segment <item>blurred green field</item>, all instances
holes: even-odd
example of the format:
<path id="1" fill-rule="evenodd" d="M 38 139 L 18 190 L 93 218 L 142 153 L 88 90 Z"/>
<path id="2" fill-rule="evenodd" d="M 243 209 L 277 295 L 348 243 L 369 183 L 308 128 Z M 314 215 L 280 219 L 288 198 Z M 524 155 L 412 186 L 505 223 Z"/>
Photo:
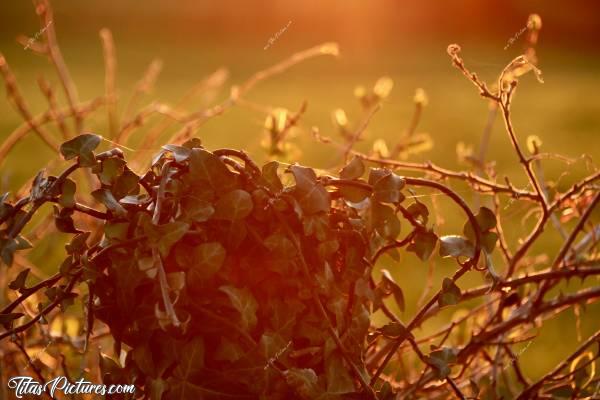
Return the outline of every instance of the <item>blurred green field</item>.
<path id="1" fill-rule="evenodd" d="M 285 107 L 295 111 L 305 99 L 309 108 L 293 141 L 302 150 L 301 163 L 326 170 L 339 162 L 341 155 L 333 148 L 316 145 L 310 134 L 310 127 L 318 125 L 323 135 L 336 136 L 331 121 L 331 110 L 344 107 L 352 123 L 360 117 L 360 108 L 352 93 L 356 85 L 371 86 L 382 75 L 390 76 L 396 84 L 390 96 L 373 120 L 358 148 L 367 151 L 374 139 L 381 138 L 392 144 L 407 126 L 413 110 L 412 98 L 416 88 L 422 87 L 430 98 L 418 131 L 430 132 L 435 141 L 433 149 L 410 159 L 414 161 L 431 160 L 446 168 L 466 168 L 457 161 L 456 144 L 460 141 L 477 149 L 487 116 L 488 104 L 478 96 L 474 87 L 450 65 L 445 48 L 453 39 L 433 38 L 424 44 L 404 42 L 396 46 L 366 49 L 340 39 L 341 58 L 322 57 L 308 61 L 254 88 L 245 99 L 258 103 Z M 580 160 L 567 168 L 564 163 L 552 160 L 544 162 L 545 175 L 550 182 L 561 176 L 558 186 L 563 190 L 572 182 L 590 172 L 583 155 L 600 161 L 600 55 L 598 51 L 554 47 L 544 42 L 543 37 L 538 52 L 545 83 L 540 85 L 532 76 L 524 76 L 519 85 L 513 108 L 514 123 L 522 144 L 529 134 L 542 138 L 544 150 Z M 150 61 L 157 57 L 164 61 L 163 71 L 151 96 L 144 99 L 145 104 L 154 99 L 172 105 L 193 85 L 222 65 L 230 70 L 230 80 L 214 101 L 226 98 L 230 84 L 241 83 L 256 71 L 271 65 L 296 51 L 332 39 L 326 36 L 319 40 L 298 37 L 294 23 L 267 51 L 262 49 L 270 36 L 235 40 L 235 36 L 176 40 L 160 34 L 167 27 L 157 27 L 154 32 L 146 28 L 137 34 L 131 27 L 121 25 L 109 26 L 113 31 L 117 48 L 119 98 L 122 105 Z M 62 30 L 59 18 L 57 25 L 62 50 L 83 101 L 104 93 L 104 72 L 101 46 L 97 34 L 100 24 Z M 208 148 L 231 147 L 244 149 L 260 162 L 267 158 L 260 146 L 265 116 L 247 108 L 235 107 L 225 114 L 210 121 L 197 132 Z M 542 375 L 577 346 L 574 317 L 570 310 L 547 322 L 521 358 L 526 373 L 532 378 Z M 58 86 L 54 72 L 46 60 L 33 54 L 14 42 L 14 34 L 0 37 L 0 48 L 14 72 L 34 114 L 44 111 L 47 103 L 37 88 L 36 78 L 42 74 Z M 1 191 L 15 191 L 53 156 L 31 133 L 3 163 L 0 169 Z M 489 81 L 493 81 L 506 63 L 520 52 L 518 44 L 504 51 L 506 41 L 499 39 L 482 42 L 473 36 L 460 42 L 467 65 Z M 426 282 L 427 266 L 411 256 L 403 256 L 400 264 L 384 258 L 382 265 L 390 269 L 405 291 L 408 307 L 402 318 L 410 319 Z M 508 176 L 516 186 L 525 187 L 526 180 L 498 117 L 494 126 L 488 159 L 497 161 L 498 176 Z M 520 222 L 526 210 L 514 204 L 505 209 L 505 228 L 513 245 L 531 229 L 534 221 Z M 3 87 L 0 91 L 0 141 L 23 122 L 5 100 L 6 92 Z M 46 271 L 54 271 L 63 236 L 48 238 L 35 257 Z M 458 233 L 462 228 L 463 218 L 456 209 L 440 200 L 440 209 L 445 221 L 438 230 L 444 233 Z M 531 250 L 532 255 L 550 252 L 550 259 L 561 243 L 561 237 L 549 226 L 543 243 Z M 600 305 L 596 304 L 587 308 L 581 327 L 584 338 L 599 327 Z M 88 121 L 85 129 L 103 135 L 107 132 L 105 110 L 100 108 Z M 419 335 L 447 323 L 457 308 L 451 306 L 422 330 Z M 145 129 L 136 132 L 132 147 L 134 152 L 145 152 L 149 158 L 158 148 L 144 148 Z M 434 287 L 455 267 L 449 263 L 436 261 Z M 38 30 L 33 17 L 27 16 L 20 32 L 31 36 Z M 464 288 L 481 284 L 481 274 L 471 273 L 459 285 Z M 458 184 L 457 188 L 471 202 L 474 197 Z M 574 290 L 579 283 L 573 282 L 562 289 Z M 590 278 L 586 285 L 599 285 Z M 197 108 L 207 105 L 198 100 Z M 277 26 L 272 29 L 273 34 L 281 28 Z"/>

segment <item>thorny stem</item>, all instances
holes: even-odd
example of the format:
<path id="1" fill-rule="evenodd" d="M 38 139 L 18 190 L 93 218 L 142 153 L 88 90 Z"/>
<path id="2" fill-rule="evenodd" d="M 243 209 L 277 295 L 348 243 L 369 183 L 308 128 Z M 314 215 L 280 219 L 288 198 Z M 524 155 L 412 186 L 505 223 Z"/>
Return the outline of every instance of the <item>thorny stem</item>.
<path id="1" fill-rule="evenodd" d="M 587 348 L 600 340 L 600 329 L 596 333 L 589 338 L 574 352 L 563 361 L 551 371 L 542 377 L 537 381 L 528 387 L 518 396 L 517 400 L 522 400 L 531 398 L 531 395 L 537 392 L 544 382 L 551 379 L 559 373 L 563 369 L 567 366 L 576 358 L 586 350 Z"/>

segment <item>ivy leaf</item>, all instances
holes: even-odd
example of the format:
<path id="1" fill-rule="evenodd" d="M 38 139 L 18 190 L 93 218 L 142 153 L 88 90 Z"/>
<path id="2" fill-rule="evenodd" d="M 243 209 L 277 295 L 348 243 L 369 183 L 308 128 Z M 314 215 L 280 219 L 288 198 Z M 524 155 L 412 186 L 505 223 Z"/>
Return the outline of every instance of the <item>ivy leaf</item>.
<path id="1" fill-rule="evenodd" d="M 76 184 L 72 179 L 67 178 L 63 182 L 61 186 L 61 194 L 59 198 L 59 203 L 62 207 L 67 208 L 71 208 L 75 206 L 75 201 L 74 197 L 76 190 Z"/>
<path id="2" fill-rule="evenodd" d="M 335 240 L 329 240 L 319 243 L 317 247 L 317 251 L 321 259 L 324 260 L 328 259 L 334 255 L 338 250 L 340 246 L 339 241 L 334 239 Z"/>
<path id="3" fill-rule="evenodd" d="M 275 233 L 266 238 L 264 242 L 265 247 L 269 249 L 270 253 L 275 257 L 291 258 L 295 256 L 297 251 L 295 246 L 290 239 L 289 239 L 284 235 L 279 233 Z"/>
<path id="4" fill-rule="evenodd" d="M 379 329 L 382 335 L 386 336 L 386 337 L 399 340 L 403 338 L 407 337 L 411 334 L 401 322 L 392 321 Z"/>
<path id="5" fill-rule="evenodd" d="M 350 162 L 347 165 L 343 167 L 339 174 L 341 179 L 346 179 L 351 180 L 360 178 L 365 172 L 365 167 L 360 157 L 354 156 Z"/>
<path id="6" fill-rule="evenodd" d="M 407 208 L 407 212 L 414 218 L 422 221 L 423 225 L 427 225 L 429 215 L 429 211 L 427 207 L 422 203 L 418 201 L 416 201 L 416 202 L 412 204 Z"/>
<path id="7" fill-rule="evenodd" d="M 61 232 L 68 233 L 80 233 L 81 231 L 77 229 L 74 225 L 74 220 L 73 222 L 72 216 L 73 210 L 64 208 L 61 211 L 57 206 L 53 206 L 54 213 L 55 223 L 56 228 Z"/>
<path id="8" fill-rule="evenodd" d="M 437 243 L 438 239 L 437 235 L 431 231 L 423 231 L 419 230 L 411 242 L 407 247 L 406 250 L 410 252 L 414 252 L 422 261 L 427 261 L 430 257 L 434 250 Z"/>
<path id="9" fill-rule="evenodd" d="M 343 394 L 355 392 L 354 382 L 340 355 L 336 352 L 326 359 L 325 363 L 327 387 L 327 394 L 330 395 L 344 395 Z"/>
<path id="10" fill-rule="evenodd" d="M 129 170 L 125 170 L 116 180 L 113 185 L 112 190 L 113 194 L 115 198 L 120 200 L 129 195 L 134 195 L 139 193 L 139 185 L 140 177 L 133 172 Z"/>
<path id="11" fill-rule="evenodd" d="M 118 202 L 114 196 L 111 191 L 105 188 L 101 188 L 92 192 L 92 196 L 98 201 L 103 204 L 104 204 L 107 209 L 115 213 L 118 217 L 123 217 L 127 215 L 127 212 L 123 206 Z"/>
<path id="12" fill-rule="evenodd" d="M 144 230 L 149 239 L 156 244 L 161 255 L 164 257 L 168 256 L 172 246 L 184 236 L 189 231 L 190 224 L 178 221 L 173 222 L 161 225 L 155 225 L 148 223 L 145 225 Z"/>
<path id="13" fill-rule="evenodd" d="M 238 343 L 234 342 L 222 337 L 219 345 L 215 353 L 214 359 L 220 361 L 225 361 L 234 362 L 242 358 L 245 353 L 242 347 Z"/>
<path id="14" fill-rule="evenodd" d="M 174 158 L 177 163 L 181 163 L 185 161 L 191 157 L 192 149 L 187 147 L 174 145 L 172 144 L 163 145 L 162 148 L 172 153 Z"/>
<path id="15" fill-rule="evenodd" d="M 28 268 L 26 268 L 18 274 L 16 278 L 11 282 L 9 283 L 8 287 L 13 290 L 18 290 L 22 292 L 25 290 L 25 285 L 28 274 L 31 270 Z"/>
<path id="16" fill-rule="evenodd" d="M 101 136 L 93 134 L 83 134 L 63 143 L 60 147 L 60 152 L 67 161 L 78 156 L 79 160 L 79 164 L 84 167 L 89 167 L 94 165 L 95 159 L 93 152 L 98 146 L 102 140 Z"/>
<path id="17" fill-rule="evenodd" d="M 386 176 L 392 173 L 391 172 L 391 171 L 387 169 L 383 168 L 371 168 L 369 174 L 368 183 L 373 186 L 381 179 Z"/>
<path id="18" fill-rule="evenodd" d="M 129 222 L 108 222 L 104 227 L 104 231 L 106 238 L 112 240 L 116 240 L 121 241 L 127 239 L 127 235 L 129 227 Z"/>
<path id="19" fill-rule="evenodd" d="M 392 172 L 377 180 L 373 186 L 373 195 L 376 200 L 383 203 L 401 203 L 405 198 L 401 191 L 405 185 L 405 180 L 401 177 Z"/>
<path id="20" fill-rule="evenodd" d="M 398 307 L 403 312 L 405 308 L 405 301 L 402 289 L 395 281 L 387 269 L 381 269 L 382 277 L 382 284 L 385 292 L 393 295 Z"/>
<path id="21" fill-rule="evenodd" d="M 276 192 L 280 192 L 283 188 L 283 185 L 277 173 L 279 165 L 278 161 L 271 161 L 263 166 L 262 171 L 262 176 L 265 181 L 270 189 Z"/>
<path id="22" fill-rule="evenodd" d="M 440 242 L 440 248 L 439 253 L 441 257 L 459 257 L 463 256 L 471 258 L 474 257 L 474 248 L 470 241 L 469 241 L 464 237 L 456 235 L 447 235 L 439 238 Z"/>
<path id="23" fill-rule="evenodd" d="M 215 206 L 215 212 L 212 218 L 234 221 L 246 218 L 253 211 L 253 203 L 251 195 L 247 192 L 241 189 L 237 189 L 227 193 L 218 200 Z"/>
<path id="24" fill-rule="evenodd" d="M 239 289 L 233 286 L 224 285 L 220 287 L 219 290 L 225 293 L 229 298 L 232 305 L 239 313 L 241 318 L 241 322 L 244 329 L 247 330 L 253 329 L 257 322 L 256 312 L 258 307 L 258 303 L 250 291 L 246 288 Z"/>
<path id="25" fill-rule="evenodd" d="M 488 253 L 492 253 L 496 247 L 496 243 L 498 239 L 498 234 L 494 232 L 487 232 L 482 235 L 481 240 L 481 245 L 484 250 Z"/>
<path id="26" fill-rule="evenodd" d="M 446 347 L 443 348 L 434 350 L 427 357 L 428 362 L 434 367 L 434 370 L 438 379 L 444 379 L 451 373 L 450 366 L 456 362 L 456 353 L 454 349 Z"/>
<path id="27" fill-rule="evenodd" d="M 352 186 L 344 186 L 339 189 L 339 193 L 348 201 L 351 203 L 360 203 L 370 196 L 372 192 L 368 189 L 360 187 Z"/>
<path id="28" fill-rule="evenodd" d="M 319 241 L 324 241 L 327 237 L 330 231 L 329 224 L 329 219 L 326 213 L 320 213 L 319 214 L 309 215 L 302 219 L 303 229 L 305 235 L 310 236 L 314 235 Z"/>
<path id="29" fill-rule="evenodd" d="M 459 287 L 449 278 L 444 278 L 442 285 L 442 289 L 440 294 L 438 298 L 438 303 L 441 308 L 448 305 L 453 305 L 457 304 L 460 300 L 461 296 L 461 291 Z"/>
<path id="30" fill-rule="evenodd" d="M 155 278 L 158 272 L 158 269 L 156 264 L 156 260 L 151 256 L 147 257 L 142 257 L 137 259 L 137 264 L 138 268 L 141 272 L 145 273 L 148 278 L 153 279 Z"/>
<path id="31" fill-rule="evenodd" d="M 189 278 L 194 282 L 198 280 L 202 281 L 210 278 L 219 271 L 226 257 L 226 251 L 220 242 L 210 242 L 208 243 L 203 243 L 198 246 L 194 247 L 191 255 L 190 264 L 184 265 L 178 262 L 178 264 L 184 268 L 189 268 L 187 272 Z M 179 252 L 175 254 L 179 262 L 181 257 Z"/>
<path id="32" fill-rule="evenodd" d="M 482 237 L 492 229 L 496 227 L 496 218 L 492 211 L 485 207 L 481 207 L 478 213 L 475 217 L 481 230 L 481 235 Z M 472 224 L 467 220 L 463 228 L 463 233 L 471 242 L 475 242 L 475 235 Z"/>
<path id="33" fill-rule="evenodd" d="M 318 384 L 318 377 L 313 369 L 307 368 L 303 369 L 295 368 L 291 368 L 283 372 L 284 377 L 287 384 L 294 389 L 295 393 L 299 395 L 301 399 L 315 399 L 319 397 L 319 395 L 323 393 L 323 389 Z"/>
<path id="34" fill-rule="evenodd" d="M 201 373 L 204 366 L 205 349 L 203 339 L 200 337 L 196 336 L 181 349 L 181 354 L 179 354 L 179 360 L 177 368 L 173 372 L 173 376 L 182 380 L 186 380 L 195 375 Z"/>
<path id="35" fill-rule="evenodd" d="M 65 248 L 68 254 L 73 255 L 81 255 L 84 251 L 88 249 L 87 243 L 86 242 L 92 232 L 84 232 L 75 236 L 71 241 L 71 242 L 65 245 Z"/>
<path id="36" fill-rule="evenodd" d="M 482 232 L 485 232 L 492 229 L 496 227 L 496 217 L 492 210 L 486 207 L 481 207 L 476 217 L 477 221 Z"/>
<path id="37" fill-rule="evenodd" d="M 185 286 L 185 279 L 186 277 L 184 272 L 183 271 L 179 271 L 177 272 L 173 272 L 166 274 L 167 283 L 169 288 L 174 291 L 177 292 L 182 291 Z"/>
<path id="38" fill-rule="evenodd" d="M 190 172 L 193 177 L 207 182 L 211 188 L 217 192 L 222 193 L 228 192 L 235 188 L 236 184 L 235 176 L 219 158 L 213 154 L 204 150 L 197 148 L 193 148 L 189 161 L 190 165 Z"/>
<path id="39" fill-rule="evenodd" d="M 329 212 L 330 204 L 330 196 L 324 186 L 317 182 L 317 178 L 314 170 L 310 168 L 293 165 L 289 169 L 294 176 L 296 183 L 294 193 L 303 211 L 307 214 L 314 214 L 322 211 Z"/>
<path id="40" fill-rule="evenodd" d="M 122 158 L 111 158 L 105 159 L 101 161 L 100 170 L 97 174 L 102 184 L 107 185 L 112 185 L 117 178 L 123 173 L 126 162 Z"/>
<path id="41" fill-rule="evenodd" d="M 190 195 L 183 197 L 180 204 L 183 212 L 185 216 L 193 221 L 198 222 L 203 222 L 208 220 L 215 212 L 215 210 L 213 206 L 210 202 L 202 200 Z"/>
<path id="42" fill-rule="evenodd" d="M 150 400 L 161 400 L 163 397 L 163 393 L 168 389 L 168 385 L 167 382 L 161 379 L 152 379 L 150 383 Z"/>
<path id="43" fill-rule="evenodd" d="M 400 233 L 401 228 L 400 221 L 391 207 L 378 203 L 372 203 L 370 219 L 371 228 L 376 230 L 383 238 L 390 240 L 396 239 Z"/>

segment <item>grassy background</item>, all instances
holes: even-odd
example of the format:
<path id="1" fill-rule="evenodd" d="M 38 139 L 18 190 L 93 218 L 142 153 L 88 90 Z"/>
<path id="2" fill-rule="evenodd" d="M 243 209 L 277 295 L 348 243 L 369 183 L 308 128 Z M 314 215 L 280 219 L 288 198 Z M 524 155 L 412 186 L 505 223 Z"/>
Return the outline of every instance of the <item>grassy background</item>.
<path id="1" fill-rule="evenodd" d="M 539 12 L 544 22 L 538 53 L 545 80 L 542 86 L 530 75 L 521 80 L 514 103 L 514 123 L 521 142 L 532 133 L 543 139 L 543 150 L 579 159 L 584 153 L 598 160 L 600 153 L 599 74 L 600 52 L 592 37 L 600 32 L 597 22 L 590 17 L 599 6 L 581 2 L 552 6 L 540 1 L 529 2 L 527 7 L 516 1 L 488 3 L 449 1 L 443 5 L 430 1 L 406 7 L 387 0 L 373 6 L 355 1 L 254 3 L 243 8 L 231 0 L 218 3 L 183 1 L 173 8 L 156 0 L 141 3 L 132 1 L 55 1 L 55 23 L 62 50 L 83 101 L 104 93 L 102 50 L 97 31 L 104 26 L 112 30 L 117 47 L 119 99 L 126 100 L 151 59 L 161 58 L 165 65 L 152 95 L 143 101 L 176 102 L 191 86 L 222 65 L 229 69 L 232 83 L 241 83 L 254 73 L 302 49 L 330 40 L 340 42 L 341 58 L 317 58 L 259 85 L 246 98 L 251 101 L 297 110 L 304 99 L 309 103 L 302 130 L 293 140 L 302 150 L 301 163 L 320 168 L 330 168 L 339 156 L 328 147 L 314 145 L 308 128 L 319 125 L 322 134 L 335 136 L 331 121 L 331 110 L 344 107 L 351 121 L 356 123 L 361 111 L 352 93 L 356 85 L 372 86 L 379 76 L 388 75 L 395 81 L 393 92 L 366 132 L 366 140 L 357 146 L 366 151 L 374 139 L 383 138 L 392 144 L 407 125 L 413 110 L 412 97 L 418 86 L 426 91 L 430 100 L 418 130 L 429 132 L 436 142 L 432 151 L 413 157 L 413 161 L 431 160 L 447 168 L 459 168 L 455 148 L 459 140 L 477 148 L 487 116 L 487 103 L 479 98 L 473 86 L 451 67 L 445 50 L 448 43 L 460 42 L 467 65 L 491 82 L 503 67 L 523 49 L 520 40 L 504 51 L 506 44 L 524 25 L 529 12 Z M 0 6 L 0 51 L 5 55 L 35 115 L 45 110 L 46 104 L 37 87 L 36 78 L 42 75 L 59 85 L 51 67 L 45 59 L 25 50 L 14 40 L 17 34 L 32 36 L 39 30 L 32 5 L 27 2 L 3 2 Z M 264 115 L 237 106 L 225 115 L 209 121 L 197 133 L 209 148 L 226 146 L 244 149 L 259 161 L 267 159 L 259 144 L 263 134 Z M 531 378 L 541 375 L 577 346 L 574 317 L 570 310 L 548 322 L 521 357 L 526 372 Z M 33 135 L 21 142 L 0 167 L 1 189 L 16 190 L 53 156 Z M 412 317 L 426 280 L 427 266 L 408 254 L 398 264 L 387 259 L 381 264 L 390 269 L 406 292 L 408 306 L 402 318 Z M 497 161 L 498 176 L 507 175 L 517 186 L 524 187 L 527 182 L 498 118 L 493 131 L 488 159 Z M 551 182 L 567 171 L 558 184 L 562 189 L 589 171 L 582 160 L 568 167 L 557 161 L 544 162 L 545 174 Z M 526 210 L 516 205 L 506 207 L 506 228 L 513 245 L 532 228 L 533 220 L 521 221 Z M 456 209 L 440 200 L 439 205 L 444 221 L 437 221 L 441 233 L 459 233 L 464 219 Z M 48 238 L 36 257 L 41 267 L 53 271 L 63 237 Z M 0 103 L 0 141 L 22 122 L 4 99 Z M 543 240 L 530 254 L 550 253 L 550 259 L 562 242 L 559 235 L 549 227 Z M 584 336 L 598 328 L 600 306 L 589 306 L 581 324 Z M 99 110 L 88 120 L 87 130 L 106 135 L 105 111 Z M 452 306 L 423 328 L 423 334 L 448 322 L 457 309 Z M 434 287 L 455 268 L 449 263 L 437 262 Z M 158 148 L 144 148 L 144 130 L 139 130 L 132 148 L 150 155 Z M 459 285 L 464 288 L 481 284 L 480 274 L 469 274 Z M 289 27 L 266 51 L 262 47 L 291 20 Z M 217 100 L 227 97 L 226 89 L 217 95 Z M 195 105 L 199 108 L 205 105 L 201 98 Z M 572 290 L 578 287 L 574 282 L 566 289 Z M 7 97 L 2 87 L 0 97 Z"/>

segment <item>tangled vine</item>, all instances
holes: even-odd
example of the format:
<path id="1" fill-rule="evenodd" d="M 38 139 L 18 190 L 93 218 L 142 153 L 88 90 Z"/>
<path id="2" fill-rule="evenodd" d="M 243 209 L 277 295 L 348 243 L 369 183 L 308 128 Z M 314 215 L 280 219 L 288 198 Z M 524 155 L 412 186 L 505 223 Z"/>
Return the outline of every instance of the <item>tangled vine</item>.
<path id="1" fill-rule="evenodd" d="M 338 170 L 325 171 L 274 160 L 260 167 L 243 151 L 228 148 L 209 151 L 194 135 L 204 121 L 245 102 L 244 97 L 257 83 L 313 56 L 338 54 L 333 43 L 303 51 L 232 88 L 229 99 L 207 110 L 188 112 L 155 102 L 121 122 L 116 113 L 114 46 L 109 30 L 101 31 L 106 59 L 106 95 L 80 104 L 56 40 L 49 1 L 36 1 L 46 42 L 31 49 L 48 57 L 55 66 L 69 106 L 59 110 L 54 91 L 43 79 L 39 85 L 49 101 L 49 111 L 33 117 L 3 56 L 0 65 L 10 100 L 26 121 L 5 140 L 0 149 L 0 162 L 31 131 L 71 165 L 55 176 L 42 170 L 17 196 L 3 195 L 0 207 L 0 253 L 10 292 L 0 313 L 0 351 L 2 355 L 2 381 L 29 368 L 42 383 L 61 372 L 74 379 L 100 379 L 105 383 L 130 383 L 136 386 L 136 395 L 118 394 L 113 398 L 184 399 L 290 399 L 503 398 L 593 398 L 600 393 L 600 380 L 596 375 L 600 330 L 581 342 L 572 354 L 541 378 L 528 379 L 512 346 L 532 340 L 532 331 L 563 310 L 577 310 L 600 299 L 599 285 L 584 285 L 573 293 L 555 293 L 563 281 L 574 278 L 598 280 L 598 225 L 593 222 L 600 197 L 598 169 L 561 191 L 543 179 L 541 161 L 555 156 L 540 152 L 540 141 L 528 140 L 529 155 L 522 147 L 511 118 L 511 106 L 520 77 L 531 71 L 541 80 L 534 48 L 542 24 L 538 16 L 529 17 L 526 53 L 511 61 L 491 87 L 466 67 L 457 44 L 447 47 L 453 65 L 468 78 L 490 104 L 491 121 L 498 111 L 529 186 L 519 190 L 507 179 L 499 183 L 493 164 L 469 154 L 470 170 L 452 171 L 434 164 L 406 162 L 412 151 L 431 139 L 415 131 L 427 97 L 420 90 L 415 97 L 415 116 L 401 141 L 391 148 L 379 140 L 368 155 L 354 148 L 392 87 L 388 79 L 379 80 L 372 92 L 357 93 L 365 116 L 353 130 L 343 110 L 333 113 L 344 142 L 338 143 L 313 129 L 314 140 L 337 149 L 345 161 Z M 398 316 L 407 303 L 397 274 L 379 267 L 382 256 L 397 260 L 400 249 L 429 264 L 438 257 L 456 260 L 456 272 L 432 285 L 437 288 L 407 321 Z M 146 135 L 149 146 L 158 141 L 163 130 L 175 123 L 183 125 L 147 166 L 127 160 L 123 150 L 133 134 L 157 113 L 165 119 Z M 297 113 L 268 108 L 266 149 L 273 158 L 285 159 L 290 130 L 300 126 L 305 105 Z M 44 278 L 26 257 L 35 243 L 55 231 L 69 235 L 64 256 L 54 275 Z M 503 231 L 503 203 L 520 202 L 537 214 L 538 220 L 528 236 L 517 242 Z M 416 192 L 438 192 L 463 216 L 464 226 L 444 235 L 433 221 L 435 209 L 417 196 Z M 529 263 L 527 258 L 550 224 L 565 238 L 544 269 Z M 423 337 L 418 330 L 442 309 L 476 299 L 480 302 L 436 332 Z M 109 124 L 107 138 L 83 131 L 86 116 L 105 105 Z M 160 68 L 153 62 L 126 108 L 128 114 L 153 82 Z M 450 182 L 460 181 L 484 199 L 487 206 L 472 207 Z M 74 303 L 82 307 L 74 333 L 61 318 Z M 459 279 L 472 271 L 479 271 L 484 285 L 464 290 Z M 219 71 L 202 83 L 204 88 L 223 84 L 224 72 Z M 65 141 L 59 147 L 46 125 L 54 122 Z M 379 311 L 387 318 L 385 324 L 373 316 Z"/>

